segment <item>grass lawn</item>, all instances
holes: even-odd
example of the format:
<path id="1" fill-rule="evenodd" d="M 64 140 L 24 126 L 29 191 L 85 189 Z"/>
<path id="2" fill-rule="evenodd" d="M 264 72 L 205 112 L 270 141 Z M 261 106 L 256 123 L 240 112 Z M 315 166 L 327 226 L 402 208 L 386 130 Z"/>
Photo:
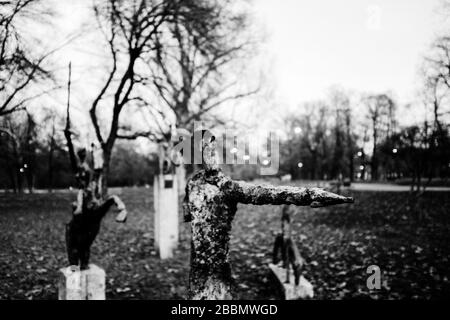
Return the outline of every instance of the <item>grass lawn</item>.
<path id="1" fill-rule="evenodd" d="M 427 193 L 416 202 L 411 201 L 407 193 L 354 192 L 355 204 L 318 209 L 296 208 L 292 232 L 307 263 L 304 276 L 314 285 L 316 299 L 367 298 L 450 298 L 450 193 Z M 181 222 L 180 244 L 173 260 L 160 261 L 153 248 L 153 193 L 151 189 L 137 188 L 125 188 L 119 193 L 129 209 L 129 217 L 125 225 L 114 223 L 114 213 L 107 216 L 97 239 L 92 248 L 91 261 L 107 270 L 107 299 L 185 299 L 188 282 L 190 249 L 189 225 Z M 64 225 L 70 218 L 69 203 L 75 199 L 75 193 L 54 193 L 17 196 L 9 194 L 0 194 L 0 299 L 57 299 L 57 270 L 67 265 L 64 238 Z M 273 206 L 256 207 L 240 205 L 233 226 L 230 254 L 235 282 L 234 290 L 236 299 L 280 299 L 279 287 L 266 265 L 270 261 L 274 238 L 280 227 L 280 208 Z M 366 268 L 374 264 L 381 268 L 383 285 L 381 290 L 369 291 L 366 286 Z"/>

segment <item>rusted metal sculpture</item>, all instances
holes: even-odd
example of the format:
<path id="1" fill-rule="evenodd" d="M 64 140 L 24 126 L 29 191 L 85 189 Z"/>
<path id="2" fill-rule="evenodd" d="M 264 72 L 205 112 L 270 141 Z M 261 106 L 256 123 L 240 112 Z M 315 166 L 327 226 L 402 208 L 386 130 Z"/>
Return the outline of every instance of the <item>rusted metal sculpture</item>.
<path id="1" fill-rule="evenodd" d="M 231 299 L 231 267 L 228 260 L 231 225 L 236 212 L 238 203 L 246 204 L 261 205 L 271 204 L 275 205 L 288 204 L 303 206 L 319 207 L 344 203 L 352 203 L 354 199 L 327 192 L 318 188 L 308 188 L 285 186 L 256 185 L 240 181 L 236 181 L 223 174 L 218 164 L 215 137 L 208 131 L 203 131 L 201 145 L 203 169 L 195 174 L 188 182 L 186 188 L 186 194 L 183 207 L 186 221 L 190 221 L 192 230 L 191 251 L 191 264 L 189 284 L 189 299 Z"/>
<path id="2" fill-rule="evenodd" d="M 125 222 L 127 217 L 127 212 L 124 204 L 119 197 L 114 195 L 103 198 L 101 186 L 101 177 L 98 172 L 91 169 L 86 160 L 86 150 L 82 149 L 78 152 L 79 160 L 78 170 L 76 175 L 79 186 L 77 201 L 72 204 L 73 210 L 72 220 L 66 226 L 66 242 L 69 264 L 79 266 L 83 270 L 88 268 L 90 253 L 90 248 L 92 244 L 99 232 L 102 219 L 113 205 L 116 205 L 119 212 L 116 218 L 117 222 Z"/>
<path id="3" fill-rule="evenodd" d="M 238 203 L 258 205 L 275 204 L 273 205 L 290 204 L 301 206 L 310 206 L 314 208 L 343 203 L 353 203 L 353 198 L 345 197 L 316 188 L 304 188 L 285 186 L 256 185 L 241 181 L 236 181 L 224 175 L 219 167 L 217 154 L 215 137 L 208 131 L 202 131 L 202 145 L 201 143 L 203 169 L 195 174 L 187 183 L 184 204 L 185 221 L 190 221 L 192 230 L 191 251 L 191 266 L 189 282 L 189 299 L 231 299 L 231 268 L 228 258 L 231 224 L 236 213 Z"/>
<path id="4" fill-rule="evenodd" d="M 72 140 L 72 134 L 70 123 L 70 64 L 69 67 L 68 96 L 66 126 L 64 132 L 67 142 L 71 165 L 73 171 L 75 175 L 78 186 L 77 201 L 72 204 L 72 219 L 66 226 L 66 243 L 68 258 L 70 265 L 79 266 L 82 270 L 87 269 L 89 265 L 90 249 L 92 244 L 99 232 L 102 219 L 110 209 L 112 205 L 116 205 L 118 212 L 115 220 L 122 223 L 126 221 L 127 215 L 127 211 L 124 204 L 118 196 L 113 195 L 107 196 L 102 183 L 103 176 L 102 172 L 103 162 L 103 154 L 101 146 L 91 145 L 92 149 L 91 155 L 93 166 L 89 165 L 86 149 L 82 148 L 77 151 L 78 158 L 75 154 L 75 149 Z"/>

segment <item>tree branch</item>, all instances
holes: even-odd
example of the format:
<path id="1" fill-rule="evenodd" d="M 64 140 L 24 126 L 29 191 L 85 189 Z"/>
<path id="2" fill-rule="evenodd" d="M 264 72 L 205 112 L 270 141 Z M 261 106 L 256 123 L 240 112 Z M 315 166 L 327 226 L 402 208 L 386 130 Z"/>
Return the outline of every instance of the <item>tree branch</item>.
<path id="1" fill-rule="evenodd" d="M 71 136 L 72 134 L 71 130 L 70 115 L 70 109 L 71 77 L 71 63 L 69 63 L 69 71 L 67 87 L 68 93 L 67 101 L 66 120 L 66 125 L 64 130 L 64 134 L 66 138 L 69 154 L 71 166 L 73 173 L 76 174 L 77 172 L 77 161 L 74 148 L 73 143 Z"/>
<path id="2" fill-rule="evenodd" d="M 119 139 L 128 140 L 134 140 L 140 137 L 143 137 L 148 138 L 152 140 L 156 140 L 157 138 L 155 134 L 151 131 L 140 131 L 138 132 L 137 132 L 129 134 L 120 134 L 118 133 L 116 137 Z"/>

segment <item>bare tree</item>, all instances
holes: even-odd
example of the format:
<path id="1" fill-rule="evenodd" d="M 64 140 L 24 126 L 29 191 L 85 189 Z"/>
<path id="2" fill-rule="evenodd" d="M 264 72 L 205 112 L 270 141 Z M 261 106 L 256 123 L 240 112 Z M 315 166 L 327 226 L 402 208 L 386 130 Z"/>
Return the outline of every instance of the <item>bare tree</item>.
<path id="1" fill-rule="evenodd" d="M 0 158 L 4 163 L 7 170 L 11 185 L 14 193 L 18 192 L 21 193 L 22 191 L 21 177 L 18 173 L 18 168 L 17 163 L 20 161 L 19 156 L 19 140 L 13 130 L 11 130 L 12 126 L 11 118 L 4 117 L 1 121 L 0 132 Z"/>
<path id="2" fill-rule="evenodd" d="M 431 48 L 430 53 L 425 59 L 423 70 L 425 81 L 424 90 L 426 103 L 431 103 L 432 105 L 434 120 L 434 127 L 440 132 L 442 132 L 443 128 L 441 117 L 450 113 L 450 110 L 442 110 L 445 101 L 444 99 L 449 97 L 450 89 L 450 37 L 446 36 L 443 37 L 439 37 L 433 44 Z"/>
<path id="3" fill-rule="evenodd" d="M 30 193 L 33 191 L 35 162 L 37 145 L 37 125 L 32 115 L 28 112 L 24 112 L 13 117 L 10 115 L 3 117 L 0 126 L 0 143 L 1 151 L 0 155 L 9 171 L 11 183 L 15 191 L 23 193 L 24 182 L 26 182 Z"/>
<path id="4" fill-rule="evenodd" d="M 336 166 L 335 171 L 346 172 L 352 182 L 354 179 L 354 168 L 355 144 L 355 130 L 353 120 L 354 115 L 352 109 L 351 95 L 343 89 L 339 88 L 333 88 L 331 95 L 331 103 L 334 108 L 336 113 L 335 128 L 335 147 L 333 165 Z M 344 171 L 344 166 L 348 167 Z"/>
<path id="5" fill-rule="evenodd" d="M 286 159 L 283 163 L 284 171 L 288 172 L 295 178 L 324 179 L 329 176 L 329 171 L 331 160 L 329 149 L 330 121 L 330 113 L 329 106 L 323 101 L 319 100 L 305 103 L 301 105 L 302 113 L 286 115 L 285 121 L 290 131 L 282 149 L 282 158 Z M 298 167 L 300 161 L 302 164 L 302 168 Z"/>
<path id="6" fill-rule="evenodd" d="M 392 131 L 393 122 L 392 117 L 394 113 L 395 104 L 392 98 L 386 94 L 379 94 L 375 95 L 371 95 L 365 98 L 365 102 L 367 107 L 368 117 L 370 122 L 372 135 L 373 145 L 372 151 L 371 168 L 372 179 L 376 181 L 379 177 L 379 164 L 378 145 L 381 140 Z"/>
<path id="7" fill-rule="evenodd" d="M 345 125 L 345 114 L 346 110 L 349 110 L 350 104 L 349 98 L 345 92 L 342 89 L 334 88 L 331 92 L 330 102 L 334 112 L 335 112 L 334 137 L 335 139 L 332 164 L 331 173 L 334 178 L 341 178 L 344 169 L 345 135 L 344 129 Z"/>
<path id="8" fill-rule="evenodd" d="M 348 160 L 348 170 L 350 181 L 353 182 L 355 175 L 354 165 L 355 149 L 355 135 L 352 126 L 353 124 L 352 111 L 350 107 L 343 110 L 344 114 L 345 130 L 346 134 L 346 138 L 347 150 L 346 152 Z"/>
<path id="9" fill-rule="evenodd" d="M 66 153 L 63 147 L 65 145 L 64 136 L 62 135 L 63 131 L 63 118 L 58 115 L 58 113 L 51 109 L 44 109 L 46 114 L 42 122 L 45 126 L 41 126 L 41 132 L 42 144 L 45 148 L 47 152 L 47 167 L 48 189 L 49 193 L 53 191 L 53 186 L 55 178 L 55 158 L 57 157 L 57 153 L 60 152 Z"/>
<path id="10" fill-rule="evenodd" d="M 120 121 L 123 111 L 127 108 L 138 108 L 149 103 L 145 96 L 149 94 L 148 85 L 155 85 L 154 78 L 148 65 L 157 61 L 162 62 L 160 58 L 167 49 L 164 39 L 178 30 L 194 35 L 199 40 L 191 44 L 199 47 L 199 41 L 204 37 L 212 37 L 212 30 L 219 28 L 216 7 L 219 2 L 186 0 L 168 1 L 136 0 L 123 1 L 115 0 L 108 0 L 97 3 L 94 7 L 98 23 L 106 38 L 112 65 L 103 85 L 93 102 L 90 111 L 90 115 L 97 139 L 103 151 L 104 161 L 102 175 L 104 190 L 107 191 L 107 179 L 112 150 L 117 139 L 135 139 L 141 137 L 147 137 L 153 139 L 161 138 L 157 130 L 152 129 L 143 131 L 137 131 Z M 106 122 L 109 129 L 105 129 L 102 120 L 98 115 L 105 113 L 98 110 L 108 108 L 112 114 L 110 119 Z M 158 113 L 158 109 L 152 105 L 151 110 Z"/>
<path id="11" fill-rule="evenodd" d="M 245 12 L 235 12 L 229 9 L 234 0 L 226 1 L 216 2 L 208 8 L 208 18 L 203 18 L 206 23 L 205 27 L 194 29 L 189 25 L 183 25 L 177 21 L 170 29 L 170 37 L 167 37 L 166 46 L 158 46 L 157 54 L 149 65 L 152 69 L 153 83 L 160 97 L 175 115 L 177 127 L 189 128 L 193 121 L 199 121 L 201 117 L 223 104 L 229 102 L 246 97 L 257 92 L 256 88 L 252 90 L 242 89 L 242 80 L 237 73 L 229 72 L 234 64 L 245 59 L 245 56 L 253 46 L 253 40 L 245 34 L 247 21 Z M 167 50 L 160 50 L 167 47 Z"/>
<path id="12" fill-rule="evenodd" d="M 46 19 L 52 14 L 46 5 L 40 0 L 18 0 L 16 1 L 0 1 L 0 116 L 8 114 L 19 110 L 23 110 L 28 102 L 47 93 L 48 90 L 42 90 L 27 92 L 33 83 L 36 84 L 51 78 L 50 72 L 44 68 L 44 62 L 54 51 L 43 53 L 36 49 L 38 41 L 31 41 L 30 37 L 23 30 L 23 26 L 32 22 L 39 21 L 46 23 Z"/>

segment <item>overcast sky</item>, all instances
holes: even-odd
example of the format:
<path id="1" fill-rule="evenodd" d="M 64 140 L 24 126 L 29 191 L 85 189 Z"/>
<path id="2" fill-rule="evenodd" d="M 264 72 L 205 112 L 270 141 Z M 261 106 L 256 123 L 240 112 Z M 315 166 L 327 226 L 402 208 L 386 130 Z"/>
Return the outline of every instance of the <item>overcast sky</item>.
<path id="1" fill-rule="evenodd" d="M 268 74 L 266 85 L 272 89 L 273 96 L 269 99 L 259 101 L 260 112 L 247 112 L 246 116 L 240 113 L 235 114 L 240 120 L 245 119 L 246 123 L 254 123 L 266 129 L 271 127 L 267 122 L 286 113 L 282 112 L 298 108 L 300 102 L 325 98 L 330 86 L 337 85 L 358 92 L 393 92 L 401 105 L 412 102 L 419 84 L 418 70 L 423 57 L 435 37 L 449 25 L 439 11 L 441 0 L 285 0 L 253 0 L 253 9 L 256 26 L 267 34 L 266 42 L 259 57 L 254 62 L 264 65 Z M 74 68 L 74 92 L 79 82 L 81 95 L 74 96 L 74 100 L 79 99 L 79 105 L 87 105 L 92 92 L 90 84 L 98 78 L 93 71 L 94 67 L 102 68 L 108 65 L 107 59 L 102 63 L 93 62 L 108 56 L 106 51 L 100 52 L 93 46 L 76 43 L 60 53 L 60 60 L 72 61 Z M 88 17 L 92 17 L 91 0 L 68 1 L 58 1 L 59 20 L 58 25 L 64 34 L 74 33 Z M 401 119 L 409 121 L 421 110 L 416 109 Z"/>
<path id="2" fill-rule="evenodd" d="M 422 57 L 436 34 L 444 28 L 444 19 L 438 10 L 441 0 L 316 0 L 312 1 L 284 0 L 280 1 L 268 0 L 254 0 L 255 9 L 266 26 L 270 36 L 267 48 L 274 57 L 275 66 L 274 70 L 278 96 L 290 105 L 297 105 L 299 101 L 315 99 L 323 96 L 331 85 L 339 84 L 345 87 L 361 91 L 375 91 L 392 90 L 403 103 L 413 98 L 418 79 L 417 72 Z"/>

